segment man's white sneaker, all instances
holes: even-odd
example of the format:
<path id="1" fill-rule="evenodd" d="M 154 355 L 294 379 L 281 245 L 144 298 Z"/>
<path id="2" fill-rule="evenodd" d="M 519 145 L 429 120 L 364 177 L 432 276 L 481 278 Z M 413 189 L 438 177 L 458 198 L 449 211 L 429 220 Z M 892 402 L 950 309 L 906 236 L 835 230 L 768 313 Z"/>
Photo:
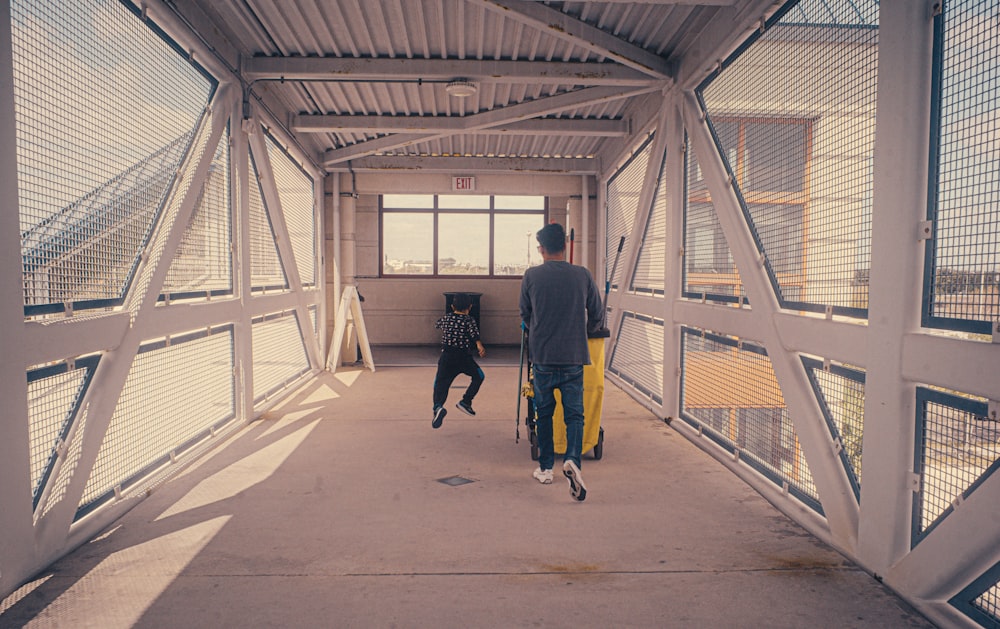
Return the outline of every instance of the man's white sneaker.
<path id="1" fill-rule="evenodd" d="M 553 471 L 550 469 L 542 470 L 539 466 L 533 473 L 533 477 L 543 484 L 551 484 L 553 480 Z"/>
<path id="2" fill-rule="evenodd" d="M 578 501 L 584 501 L 587 495 L 587 491 L 582 479 L 582 475 L 578 466 L 571 460 L 566 460 L 563 465 L 563 473 L 567 478 L 569 483 L 571 496 Z"/>

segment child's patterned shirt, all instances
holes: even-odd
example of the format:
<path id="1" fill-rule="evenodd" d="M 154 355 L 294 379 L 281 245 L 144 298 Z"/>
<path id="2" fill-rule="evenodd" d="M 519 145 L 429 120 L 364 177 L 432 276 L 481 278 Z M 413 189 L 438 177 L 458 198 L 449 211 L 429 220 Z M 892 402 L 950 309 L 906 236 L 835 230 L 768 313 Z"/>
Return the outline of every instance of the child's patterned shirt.
<path id="1" fill-rule="evenodd" d="M 436 322 L 435 327 L 442 330 L 442 336 L 441 343 L 443 347 L 464 350 L 469 350 L 480 338 L 478 327 L 472 316 L 465 314 L 449 313 Z"/>

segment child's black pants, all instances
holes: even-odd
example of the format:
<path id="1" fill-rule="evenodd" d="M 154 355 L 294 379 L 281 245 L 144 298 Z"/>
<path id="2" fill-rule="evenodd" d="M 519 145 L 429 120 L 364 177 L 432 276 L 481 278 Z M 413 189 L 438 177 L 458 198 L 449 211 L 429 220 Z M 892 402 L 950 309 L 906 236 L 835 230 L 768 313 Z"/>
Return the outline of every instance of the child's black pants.
<path id="1" fill-rule="evenodd" d="M 478 392 L 485 377 L 482 370 L 468 351 L 450 348 L 444 348 L 440 356 L 434 384 L 433 401 L 434 407 L 443 406 L 447 399 L 448 391 L 456 377 L 460 374 L 465 374 L 471 376 L 471 381 L 462 398 L 464 402 L 470 404 Z"/>

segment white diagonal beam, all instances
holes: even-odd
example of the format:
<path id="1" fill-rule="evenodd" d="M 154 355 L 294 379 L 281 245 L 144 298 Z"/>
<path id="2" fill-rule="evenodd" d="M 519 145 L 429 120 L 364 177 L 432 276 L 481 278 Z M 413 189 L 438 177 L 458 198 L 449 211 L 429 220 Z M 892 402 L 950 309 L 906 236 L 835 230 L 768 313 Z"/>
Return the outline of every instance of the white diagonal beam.
<path id="1" fill-rule="evenodd" d="M 386 59 L 327 57 L 255 57 L 244 61 L 243 74 L 248 80 L 314 80 L 376 82 L 445 82 L 460 78 L 486 83 L 601 85 L 619 85 L 642 86 L 653 80 L 648 74 L 618 63 L 602 62 L 413 59 Z"/>
<path id="2" fill-rule="evenodd" d="M 470 132 L 557 113 L 563 110 L 582 107 L 596 103 L 631 97 L 659 89 L 659 84 L 644 88 L 595 87 L 563 93 L 459 118 L 462 122 L 462 129 L 430 134 L 401 134 L 386 136 L 327 152 L 324 163 L 327 167 L 339 163 L 380 152 L 411 145 L 415 143 L 447 137 L 454 134 Z"/>
<path id="3" fill-rule="evenodd" d="M 571 119 L 559 118 L 526 120 L 482 129 L 467 130 L 463 118 L 447 116 L 392 116 L 340 115 L 293 115 L 291 126 L 292 131 L 306 133 L 356 133 L 379 134 L 404 132 L 419 133 L 458 132 L 477 135 L 490 134 L 568 136 L 623 137 L 629 133 L 629 123 L 625 120 L 599 119 Z"/>
<path id="4" fill-rule="evenodd" d="M 562 12 L 537 2 L 522 0 L 466 0 L 466 1 L 502 15 L 506 18 L 520 23 L 572 44 L 609 58 L 659 79 L 666 79 L 672 77 L 674 73 L 665 58 L 630 43 Z"/>

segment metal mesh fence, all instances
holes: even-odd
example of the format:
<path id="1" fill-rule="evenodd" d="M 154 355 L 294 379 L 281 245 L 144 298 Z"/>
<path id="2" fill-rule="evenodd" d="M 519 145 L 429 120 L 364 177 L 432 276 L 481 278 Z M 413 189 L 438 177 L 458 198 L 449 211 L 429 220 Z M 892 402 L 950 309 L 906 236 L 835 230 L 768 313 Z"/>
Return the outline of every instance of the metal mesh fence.
<path id="1" fill-rule="evenodd" d="M 254 176 L 249 185 L 249 234 L 251 277 L 252 291 L 279 290 L 288 288 L 288 283 L 280 257 L 270 219 L 261 190 L 260 176 L 251 154 L 250 164 L 253 168 Z"/>
<path id="2" fill-rule="evenodd" d="M 117 488 L 124 490 L 134 485 L 177 455 L 210 435 L 210 430 L 234 418 L 234 366 L 232 325 L 143 345 L 134 360 L 81 500 L 78 515 L 82 515 L 113 497 Z"/>
<path id="3" fill-rule="evenodd" d="M 61 363 L 57 365 L 28 370 L 29 447 L 32 494 L 36 504 L 43 488 L 48 481 L 57 456 L 57 450 L 66 438 L 79 409 L 79 404 L 88 386 L 100 357 L 92 356 L 81 359 Z"/>
<path id="4" fill-rule="evenodd" d="M 751 229 L 765 255 L 767 269 L 781 304 L 798 309 L 858 316 L 867 315 L 867 291 L 861 281 L 866 278 L 870 264 L 872 176 L 877 72 L 878 0 L 804 0 L 779 12 L 758 34 L 697 89 Z"/>
<path id="5" fill-rule="evenodd" d="M 608 369 L 644 395 L 662 404 L 663 395 L 664 357 L 664 320 L 637 313 L 625 312 L 622 319 Z"/>
<path id="6" fill-rule="evenodd" d="M 276 142 L 269 134 L 265 135 L 275 187 L 279 197 L 299 275 L 303 286 L 315 286 L 316 231 L 314 207 L 314 196 L 313 181 Z"/>
<path id="7" fill-rule="evenodd" d="M 640 293 L 650 293 L 656 295 L 663 295 L 665 286 L 665 261 L 667 226 L 667 194 L 666 183 L 663 173 L 666 163 L 664 159 L 661 166 L 656 193 L 647 223 L 644 227 L 644 232 L 634 274 L 633 274 L 631 290 Z"/>
<path id="8" fill-rule="evenodd" d="M 685 212 L 684 257 L 684 276 L 683 297 L 723 303 L 739 302 L 746 303 L 746 293 L 727 241 L 718 219 L 717 213 L 693 147 L 689 144 L 686 156 L 687 162 L 687 194 Z"/>
<path id="9" fill-rule="evenodd" d="M 949 603 L 967 615 L 981 626 L 995 629 L 1000 626 L 1000 564 L 995 564 L 992 568 L 976 579 L 955 596 L 949 600 Z"/>
<path id="10" fill-rule="evenodd" d="M 120 303 L 156 216 L 215 84 L 122 3 L 84 0 L 75 3 L 15 0 L 11 3 L 13 44 L 18 187 L 25 314 L 32 315 L 63 311 L 68 303 L 74 308 L 103 307 Z"/>
<path id="11" fill-rule="evenodd" d="M 863 434 L 864 426 L 865 375 L 862 371 L 830 361 L 822 362 L 804 356 L 802 360 L 821 406 L 833 437 L 839 445 L 840 456 L 856 493 L 856 497 L 860 497 Z"/>
<path id="12" fill-rule="evenodd" d="M 617 289 L 623 271 L 621 262 L 614 271 L 614 277 L 611 276 L 621 237 L 626 236 L 626 247 L 631 246 L 632 230 L 637 212 L 639 199 L 647 165 L 650 157 L 653 137 L 651 134 L 638 146 L 633 154 L 608 181 L 606 195 L 607 214 L 606 245 L 606 276 L 612 289 Z"/>
<path id="13" fill-rule="evenodd" d="M 197 296 L 206 297 L 232 293 L 232 250 L 230 168 L 229 136 L 226 132 L 219 142 L 206 179 L 182 240 L 164 282 L 162 293 L 173 299 Z"/>
<path id="14" fill-rule="evenodd" d="M 969 495 L 982 481 L 1000 466 L 1000 422 L 989 415 L 987 402 L 983 399 L 927 388 L 917 387 L 917 428 L 914 471 L 920 478 L 920 488 L 913 502 L 913 546 L 952 511 L 955 505 Z"/>
<path id="15" fill-rule="evenodd" d="M 993 326 L 1000 323 L 1000 148 L 1000 114 L 996 104 L 1000 101 L 1000 58 L 996 55 L 1000 44 L 1000 31 L 996 24 L 1000 0 L 949 0 L 936 20 L 935 62 L 938 68 L 934 111 L 936 115 L 932 145 L 930 218 L 934 223 L 933 237 L 928 244 L 924 323 L 929 326 L 989 334 Z"/>
<path id="16" fill-rule="evenodd" d="M 790 494 L 817 510 L 821 509 L 816 488 L 785 405 L 784 399 L 765 349 L 756 343 L 684 327 L 682 348 L 682 417 L 773 482 L 788 489 Z"/>
<path id="17" fill-rule="evenodd" d="M 252 348 L 254 401 L 259 401 L 293 381 L 309 370 L 309 363 L 304 344 L 304 338 L 294 311 L 290 311 L 253 319 L 252 325 Z"/>
<path id="18" fill-rule="evenodd" d="M 1000 626 L 1000 585 L 995 585 L 973 600 L 972 604 L 982 612 L 988 616 L 995 626 Z"/>

